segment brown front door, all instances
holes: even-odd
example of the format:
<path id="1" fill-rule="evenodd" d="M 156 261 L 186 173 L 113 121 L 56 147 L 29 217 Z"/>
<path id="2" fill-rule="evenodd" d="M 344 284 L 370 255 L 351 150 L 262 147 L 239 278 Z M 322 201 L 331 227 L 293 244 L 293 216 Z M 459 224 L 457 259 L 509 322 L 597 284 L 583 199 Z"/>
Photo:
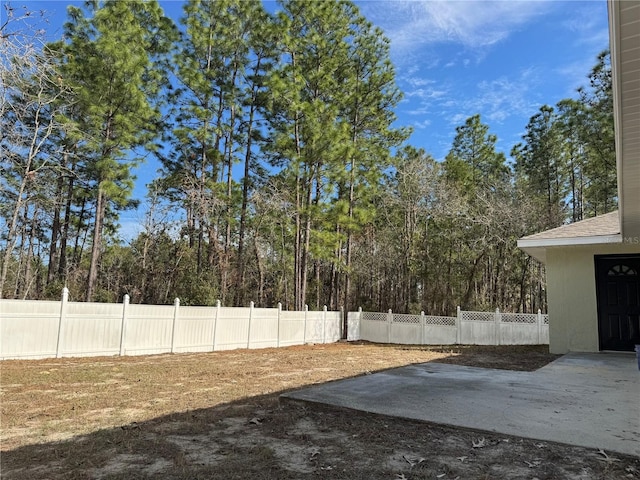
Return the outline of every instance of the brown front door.
<path id="1" fill-rule="evenodd" d="M 640 344 L 640 255 L 620 255 L 616 256 L 595 256 L 596 266 L 597 292 L 599 335 L 600 350 L 633 351 L 636 344 Z"/>

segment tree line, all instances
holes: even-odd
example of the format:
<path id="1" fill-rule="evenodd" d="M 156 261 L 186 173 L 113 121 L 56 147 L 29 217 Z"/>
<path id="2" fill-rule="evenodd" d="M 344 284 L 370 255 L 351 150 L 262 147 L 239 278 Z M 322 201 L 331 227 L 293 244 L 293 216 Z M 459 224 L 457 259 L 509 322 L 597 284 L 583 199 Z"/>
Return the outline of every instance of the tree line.
<path id="1" fill-rule="evenodd" d="M 37 13 L 6 6 L 7 20 L 1 27 L 1 100 L 0 289 L 3 298 L 57 298 L 64 285 L 75 299 L 116 302 L 126 293 L 135 302 L 164 304 L 179 296 L 183 304 L 212 305 L 219 299 L 226 305 L 272 306 L 280 301 L 286 309 L 354 308 L 451 314 L 457 305 L 470 309 L 499 308 L 529 312 L 546 307 L 544 268 L 515 247 L 518 237 L 616 209 L 616 183 L 609 54 L 603 51 L 577 97 L 541 107 L 529 122 L 521 142 L 512 148 L 509 159 L 496 149 L 497 138 L 477 114 L 458 127 L 449 153 L 442 162 L 410 144 L 410 129 L 394 127 L 394 110 L 402 96 L 389 55 L 390 41 L 348 1 L 281 0 L 277 14 L 267 13 L 259 0 L 187 0 L 178 24 L 164 15 L 157 2 L 91 1 L 81 8 L 71 6 L 61 39 L 46 44 L 34 26 Z M 153 154 L 163 166 L 149 186 L 142 232 L 129 242 L 120 241 L 118 219 L 122 212 L 136 207 L 132 168 Z"/>

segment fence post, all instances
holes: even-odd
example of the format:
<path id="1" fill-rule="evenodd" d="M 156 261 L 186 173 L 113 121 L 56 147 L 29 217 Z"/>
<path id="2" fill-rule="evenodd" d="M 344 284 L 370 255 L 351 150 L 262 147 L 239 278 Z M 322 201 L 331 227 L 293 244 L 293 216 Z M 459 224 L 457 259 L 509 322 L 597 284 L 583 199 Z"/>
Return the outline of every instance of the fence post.
<path id="1" fill-rule="evenodd" d="M 362 307 L 359 307 L 358 310 L 357 321 L 355 322 L 357 325 L 357 337 L 352 338 L 355 340 L 361 340 L 361 331 L 362 315 L 362 311 L 363 313 Z"/>
<path id="2" fill-rule="evenodd" d="M 61 345 L 64 332 L 63 329 L 65 323 L 66 317 L 67 307 L 69 292 L 68 288 L 64 287 L 62 293 L 59 321 L 58 330 L 58 335 L 56 347 L 56 358 L 60 358 L 62 354 L 61 349 Z"/>
<path id="3" fill-rule="evenodd" d="M 281 322 L 282 304 L 280 301 L 277 306 L 277 314 L 278 312 L 277 321 L 277 347 L 280 347 L 280 342 Z"/>
<path id="4" fill-rule="evenodd" d="M 216 312 L 214 321 L 213 332 L 212 347 L 212 351 L 215 351 L 216 341 L 216 336 L 219 318 L 220 308 L 221 310 L 221 304 L 220 300 L 216 300 Z"/>
<path id="5" fill-rule="evenodd" d="M 462 314 L 460 306 L 457 306 L 455 324 L 456 322 L 456 344 L 460 344 L 461 342 L 462 336 L 461 332 L 462 326 Z"/>
<path id="6" fill-rule="evenodd" d="M 392 309 L 389 309 L 387 315 L 387 329 L 388 333 L 387 337 L 388 337 L 387 343 L 391 344 L 391 331 L 393 319 L 393 316 Z"/>
<path id="7" fill-rule="evenodd" d="M 174 305 L 174 312 L 172 325 L 171 342 L 171 353 L 175 353 L 175 338 L 176 326 L 178 315 L 180 305 L 180 301 L 179 298 L 175 298 Z"/>
<path id="8" fill-rule="evenodd" d="M 496 308 L 495 315 L 495 333 L 496 345 L 501 345 L 501 326 L 500 328 L 501 317 L 499 308 Z"/>
<path id="9" fill-rule="evenodd" d="M 326 342 L 326 325 L 327 311 L 327 307 L 325 304 L 323 307 L 323 316 L 322 335 L 322 343 L 325 344 Z"/>
<path id="10" fill-rule="evenodd" d="M 306 344 L 306 339 L 307 321 L 308 305 L 305 304 L 304 309 L 304 316 L 303 335 L 303 345 Z"/>
<path id="11" fill-rule="evenodd" d="M 541 311 L 542 310 L 538 309 L 537 316 L 537 343 L 539 346 L 542 342 L 542 331 L 541 333 L 542 327 L 542 316 Z"/>
<path id="12" fill-rule="evenodd" d="M 425 334 L 426 320 L 424 311 L 421 311 L 420 316 L 420 321 L 421 341 L 421 345 L 425 345 Z"/>
<path id="13" fill-rule="evenodd" d="M 249 350 L 250 346 L 251 326 L 252 322 L 254 303 L 253 301 L 250 302 L 249 311 L 249 322 L 248 326 L 247 343 L 247 347 L 245 347 Z"/>
<path id="14" fill-rule="evenodd" d="M 120 344 L 120 348 L 119 355 L 122 356 L 125 354 L 125 332 L 127 320 L 127 312 L 130 301 L 130 296 L 126 293 L 123 298 L 123 308 L 121 326 Z"/>

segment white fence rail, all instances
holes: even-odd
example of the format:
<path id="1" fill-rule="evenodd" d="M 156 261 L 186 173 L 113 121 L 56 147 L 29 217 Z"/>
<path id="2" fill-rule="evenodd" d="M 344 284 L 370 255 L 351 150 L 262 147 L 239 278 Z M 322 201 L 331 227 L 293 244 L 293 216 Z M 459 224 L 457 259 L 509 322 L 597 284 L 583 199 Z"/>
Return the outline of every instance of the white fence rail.
<path id="1" fill-rule="evenodd" d="M 536 314 L 490 312 L 480 312 L 462 311 L 458 308 L 456 317 L 439 316 L 394 314 L 391 310 L 387 313 L 364 312 L 361 310 L 348 313 L 348 340 L 364 340 L 381 343 L 441 345 L 465 344 L 470 345 L 510 345 L 549 344 L 548 315 L 540 312 Z"/>
<path id="2" fill-rule="evenodd" d="M 139 355 L 175 352 L 200 352 L 247 348 L 277 347 L 310 343 L 332 343 L 341 339 L 342 329 L 341 312 L 329 311 L 306 311 L 291 312 L 276 308 L 233 308 L 218 306 L 213 307 L 180 306 L 178 298 L 173 306 L 163 306 L 130 304 L 127 295 L 122 304 L 68 302 L 68 292 L 64 291 L 61 301 L 0 300 L 0 359 L 67 357 L 111 355 Z"/>
<path id="3" fill-rule="evenodd" d="M 130 304 L 127 295 L 122 304 L 69 302 L 66 290 L 61 301 L 0 300 L 0 360 L 111 355 L 137 355 L 186 352 L 203 352 L 245 348 L 281 347 L 309 343 L 333 343 L 341 338 L 342 328 L 341 312 L 333 311 L 284 311 L 279 308 L 244 308 L 216 306 L 212 307 L 180 306 L 178 298 L 173 306 L 163 306 Z M 439 345 L 469 344 L 492 345 L 549 344 L 548 315 L 492 312 L 476 312 L 462 311 L 458 308 L 457 317 L 365 312 L 361 311 L 348 313 L 348 340 L 364 340 L 381 343 Z"/>

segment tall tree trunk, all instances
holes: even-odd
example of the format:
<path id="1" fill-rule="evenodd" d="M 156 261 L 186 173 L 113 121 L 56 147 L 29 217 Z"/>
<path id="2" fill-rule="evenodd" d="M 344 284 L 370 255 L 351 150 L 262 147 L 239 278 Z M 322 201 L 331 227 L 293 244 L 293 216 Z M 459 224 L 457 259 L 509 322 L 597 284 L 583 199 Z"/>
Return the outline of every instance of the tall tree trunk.
<path id="1" fill-rule="evenodd" d="M 76 233 L 72 261 L 72 265 L 75 267 L 79 266 L 83 255 L 87 236 L 89 231 L 88 225 L 81 233 L 80 228 Z M 78 224 L 81 225 L 87 212 L 86 208 L 87 206 L 87 198 L 83 196 L 82 200 L 78 220 Z"/>
<path id="2" fill-rule="evenodd" d="M 106 208 L 105 201 L 106 201 L 102 187 L 99 186 L 96 204 L 95 223 L 94 222 L 92 249 L 91 250 L 90 264 L 87 282 L 86 299 L 87 302 L 92 302 L 98 275 L 98 269 L 101 253 L 103 224 Z"/>
<path id="3" fill-rule="evenodd" d="M 5 252 L 3 256 L 2 269 L 0 275 L 0 298 L 2 294 L 7 277 L 9 264 L 11 260 L 14 248 L 17 238 L 17 231 L 18 219 L 24 204 L 24 195 L 31 175 L 29 175 L 32 163 L 32 157 L 31 152 L 29 152 L 20 184 L 16 197 L 16 202 L 14 206 L 10 222 L 6 234 Z M 36 137 L 34 136 L 31 148 L 35 148 Z"/>
<path id="4" fill-rule="evenodd" d="M 306 207 L 304 235 L 304 241 L 301 256 L 301 269 L 299 309 L 305 309 L 306 303 L 308 280 L 308 275 L 309 267 L 308 267 L 310 251 L 310 242 L 312 222 L 311 214 L 308 208 L 311 206 L 312 188 L 312 177 L 310 177 L 307 184 L 306 201 Z"/>
<path id="5" fill-rule="evenodd" d="M 294 272 L 294 309 L 302 310 L 305 301 L 301 300 L 302 294 L 302 244 L 303 246 L 301 217 L 303 208 L 302 202 L 300 169 L 301 153 L 300 124 L 300 112 L 296 111 L 294 117 L 294 129 L 296 176 L 296 185 L 295 234 Z M 294 52 L 291 53 L 292 61 L 292 66 L 295 72 L 296 66 L 296 56 Z"/>
<path id="6" fill-rule="evenodd" d="M 20 242 L 19 249 L 20 253 L 15 271 L 16 273 L 12 298 L 19 298 L 20 292 L 22 291 L 22 287 L 24 283 L 22 271 L 23 270 L 24 256 L 24 251 L 26 232 L 24 226 L 20 230 L 19 236 Z M 26 222 L 26 216 L 23 221 Z"/>
<path id="7" fill-rule="evenodd" d="M 258 271 L 258 301 L 260 306 L 264 306 L 264 294 L 265 274 L 265 270 L 260 254 L 257 236 L 254 236 L 254 245 L 256 260 Z"/>
<path id="8" fill-rule="evenodd" d="M 329 307 L 333 310 L 338 310 L 340 299 L 340 273 L 338 268 L 342 261 L 342 255 L 343 247 L 341 237 L 341 227 L 339 222 L 336 222 L 335 229 L 336 237 L 338 240 L 336 248 L 334 250 L 334 258 L 331 264 L 330 280 L 329 299 Z"/>
<path id="9" fill-rule="evenodd" d="M 228 293 L 231 262 L 231 244 L 233 213 L 232 182 L 233 156 L 233 151 L 234 137 L 233 133 L 235 120 L 235 109 L 232 105 L 230 115 L 230 129 L 226 146 L 227 169 L 226 188 L 226 217 L 224 249 L 224 267 L 222 271 L 221 290 L 221 295 L 224 301 Z"/>
<path id="10" fill-rule="evenodd" d="M 24 285 L 22 296 L 23 300 L 27 299 L 31 288 L 35 280 L 40 273 L 36 268 L 35 277 L 32 271 L 33 269 L 33 261 L 36 257 L 34 251 L 34 233 L 36 230 L 38 222 L 39 210 L 37 209 L 31 214 L 31 217 L 28 240 L 27 255 L 25 266 Z"/>
<path id="11" fill-rule="evenodd" d="M 73 192 L 74 184 L 73 169 L 72 174 L 69 178 L 67 186 L 66 202 L 65 207 L 64 220 L 62 228 L 62 232 L 60 242 L 60 256 L 58 266 L 58 273 L 57 271 L 58 278 L 62 279 L 66 286 L 67 274 L 67 245 L 69 238 L 71 212 L 73 200 Z"/>
<path id="12" fill-rule="evenodd" d="M 302 243 L 301 220 L 302 211 L 300 188 L 300 183 L 299 172 L 296 179 L 296 200 L 295 223 L 295 233 L 294 256 L 294 310 L 301 310 L 302 308 L 300 300 L 301 284 Z"/>
<path id="13" fill-rule="evenodd" d="M 342 307 L 346 315 L 349 310 L 350 306 L 351 278 L 350 270 L 351 266 L 353 233 L 350 226 L 347 230 L 346 248 L 345 257 L 345 275 L 343 297 L 343 303 Z M 355 161 L 353 157 L 351 159 L 351 166 L 349 191 L 349 195 L 348 199 L 349 203 L 348 215 L 349 223 L 351 224 L 353 218 L 354 208 L 354 193 L 355 171 L 354 173 Z M 348 338 L 348 322 L 344 321 L 343 326 L 344 324 L 343 338 Z"/>
<path id="14" fill-rule="evenodd" d="M 47 284 L 50 284 L 55 278 L 58 262 L 59 253 L 58 248 L 58 240 L 61 235 L 61 220 L 62 198 L 64 183 L 64 179 L 61 175 L 58 179 L 56 191 L 56 197 L 54 201 L 54 211 L 51 231 L 51 235 L 49 253 L 49 261 L 47 271 Z"/>
<path id="15" fill-rule="evenodd" d="M 244 171 L 242 190 L 242 201 L 240 217 L 238 244 L 238 254 L 237 263 L 238 281 L 236 285 L 236 304 L 242 305 L 245 298 L 245 291 L 246 263 L 244 257 L 244 249 L 247 215 L 250 180 L 251 155 L 253 128 L 256 107 L 258 87 L 254 85 L 252 91 L 251 103 L 247 128 L 247 143 L 245 148 Z M 260 59 L 259 57 L 256 69 L 260 68 Z"/>

